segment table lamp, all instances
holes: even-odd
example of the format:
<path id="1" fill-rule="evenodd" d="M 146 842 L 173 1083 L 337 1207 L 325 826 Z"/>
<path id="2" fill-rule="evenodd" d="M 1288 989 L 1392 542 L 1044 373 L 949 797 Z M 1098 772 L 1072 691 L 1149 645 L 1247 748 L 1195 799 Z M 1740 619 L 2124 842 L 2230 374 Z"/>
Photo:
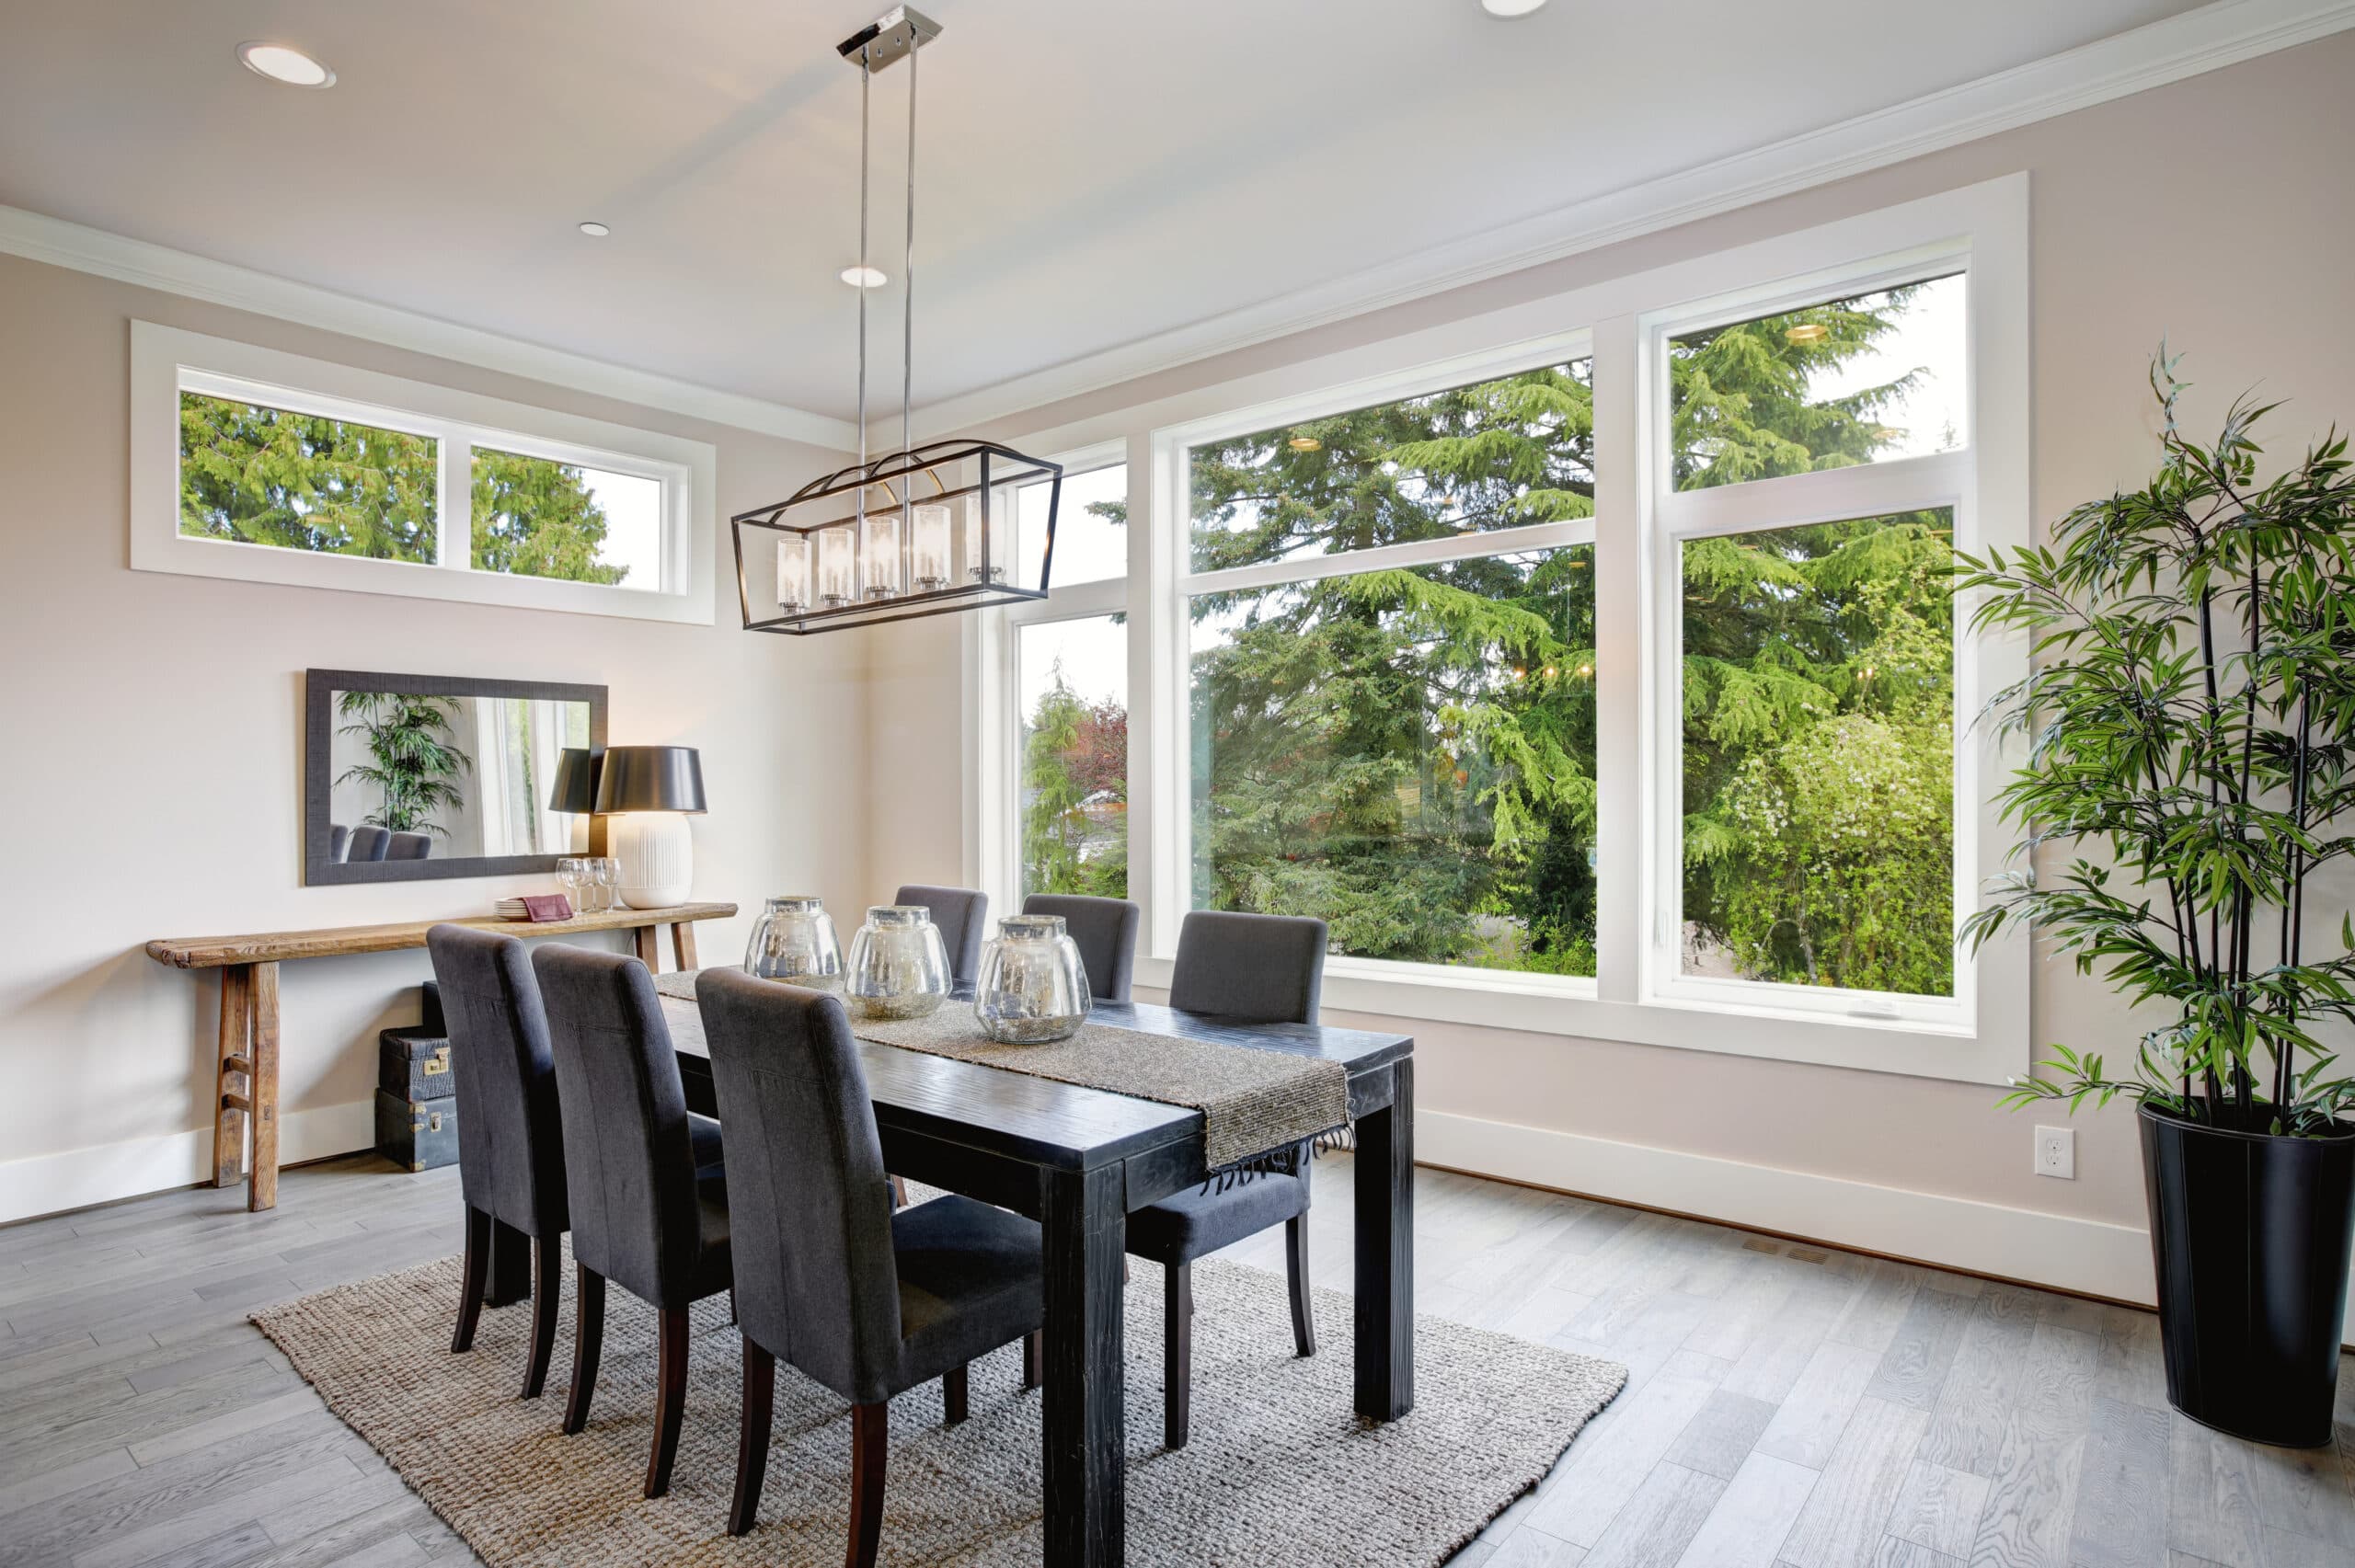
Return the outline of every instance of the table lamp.
<path id="1" fill-rule="evenodd" d="M 684 816 L 706 810 L 698 752 L 693 748 L 664 746 L 618 746 L 605 750 L 595 792 L 594 811 L 614 818 L 612 847 L 619 866 L 618 896 L 629 908 L 644 910 L 681 904 L 690 896 L 692 878 L 692 836 Z"/>
<path id="2" fill-rule="evenodd" d="M 567 848 L 573 853 L 584 852 L 588 844 L 580 830 L 580 821 L 594 811 L 597 762 L 595 755 L 587 748 L 566 748 L 558 753 L 547 810 L 569 815 L 574 820 L 567 834 Z"/>

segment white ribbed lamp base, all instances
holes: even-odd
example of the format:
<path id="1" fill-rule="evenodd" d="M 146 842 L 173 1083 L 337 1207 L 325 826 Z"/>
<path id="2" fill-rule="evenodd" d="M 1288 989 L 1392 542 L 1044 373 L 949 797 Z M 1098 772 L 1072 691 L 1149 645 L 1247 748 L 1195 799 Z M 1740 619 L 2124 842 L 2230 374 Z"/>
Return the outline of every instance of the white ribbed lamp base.
<path id="1" fill-rule="evenodd" d="M 692 834 L 685 816 L 672 811 L 616 814 L 609 818 L 613 853 L 619 864 L 618 896 L 627 907 L 643 910 L 677 905 L 687 901 L 692 887 Z"/>

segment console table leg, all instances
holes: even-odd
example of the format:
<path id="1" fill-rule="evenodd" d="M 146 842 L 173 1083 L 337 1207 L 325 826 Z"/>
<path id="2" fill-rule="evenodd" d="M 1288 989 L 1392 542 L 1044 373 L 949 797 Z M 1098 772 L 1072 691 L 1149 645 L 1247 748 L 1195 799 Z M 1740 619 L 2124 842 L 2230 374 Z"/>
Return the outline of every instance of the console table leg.
<path id="1" fill-rule="evenodd" d="M 250 1101 L 249 1069 L 251 967 L 241 965 L 221 968 L 215 1108 L 213 1186 L 228 1187 L 243 1180 L 247 1172 L 246 1147 L 247 1115 L 241 1105 Z"/>
<path id="2" fill-rule="evenodd" d="M 279 1155 L 279 1123 L 278 1113 L 280 1025 L 279 964 L 274 961 L 256 963 L 251 969 L 250 1075 L 253 1129 L 253 1158 L 248 1196 L 248 1210 L 258 1211 L 275 1207 Z"/>
<path id="3" fill-rule="evenodd" d="M 660 972 L 659 929 L 651 924 L 634 927 L 632 933 L 636 956 L 652 972 Z"/>
<path id="4" fill-rule="evenodd" d="M 674 956 L 681 970 L 689 972 L 698 968 L 695 940 L 692 922 L 684 920 L 672 922 L 672 928 Z"/>

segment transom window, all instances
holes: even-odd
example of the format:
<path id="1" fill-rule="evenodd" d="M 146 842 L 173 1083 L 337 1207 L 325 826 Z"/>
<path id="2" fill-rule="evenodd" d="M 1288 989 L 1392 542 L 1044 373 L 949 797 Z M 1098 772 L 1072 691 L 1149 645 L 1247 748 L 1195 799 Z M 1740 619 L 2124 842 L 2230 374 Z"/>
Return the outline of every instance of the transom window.
<path id="1" fill-rule="evenodd" d="M 710 447 L 137 322 L 134 326 L 134 565 L 144 568 L 671 620 L 711 620 L 708 510 L 713 468 Z"/>

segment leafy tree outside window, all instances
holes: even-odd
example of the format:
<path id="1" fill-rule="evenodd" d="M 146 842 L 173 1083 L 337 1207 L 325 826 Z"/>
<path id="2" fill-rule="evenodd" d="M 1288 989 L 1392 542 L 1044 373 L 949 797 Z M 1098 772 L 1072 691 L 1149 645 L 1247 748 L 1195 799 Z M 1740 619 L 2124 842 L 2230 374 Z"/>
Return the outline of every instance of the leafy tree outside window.
<path id="1" fill-rule="evenodd" d="M 180 531 L 183 534 L 313 552 L 430 564 L 437 555 L 436 487 L 440 444 L 432 438 L 184 392 L 180 395 Z"/>
<path id="2" fill-rule="evenodd" d="M 184 535 L 314 553 L 431 565 L 441 557 L 437 492 L 443 444 L 435 438 L 185 391 L 179 393 L 179 532 Z M 594 583 L 660 587 L 661 483 L 481 447 L 473 451 L 470 564 L 475 569 Z M 630 528 L 616 540 L 610 510 L 626 506 Z"/>
<path id="3" fill-rule="evenodd" d="M 1580 975 L 1595 973 L 1593 546 L 1532 550 L 1500 538 L 1494 555 L 1195 595 L 1190 599 L 1193 906 L 1318 915 L 1331 922 L 1336 952 L 1370 957 Z M 1941 996 L 1953 993 L 1951 511 L 1936 509 L 1686 542 L 1683 553 L 1686 947 L 1695 969 L 1736 978 Z M 1593 515 L 1591 372 L 1582 361 L 1198 445 L 1189 453 L 1191 569 L 1207 573 L 1579 520 Z M 1691 490 L 1957 449 L 1962 444 L 1960 275 L 1871 292 L 1678 338 L 1669 347 L 1671 486 Z"/>

